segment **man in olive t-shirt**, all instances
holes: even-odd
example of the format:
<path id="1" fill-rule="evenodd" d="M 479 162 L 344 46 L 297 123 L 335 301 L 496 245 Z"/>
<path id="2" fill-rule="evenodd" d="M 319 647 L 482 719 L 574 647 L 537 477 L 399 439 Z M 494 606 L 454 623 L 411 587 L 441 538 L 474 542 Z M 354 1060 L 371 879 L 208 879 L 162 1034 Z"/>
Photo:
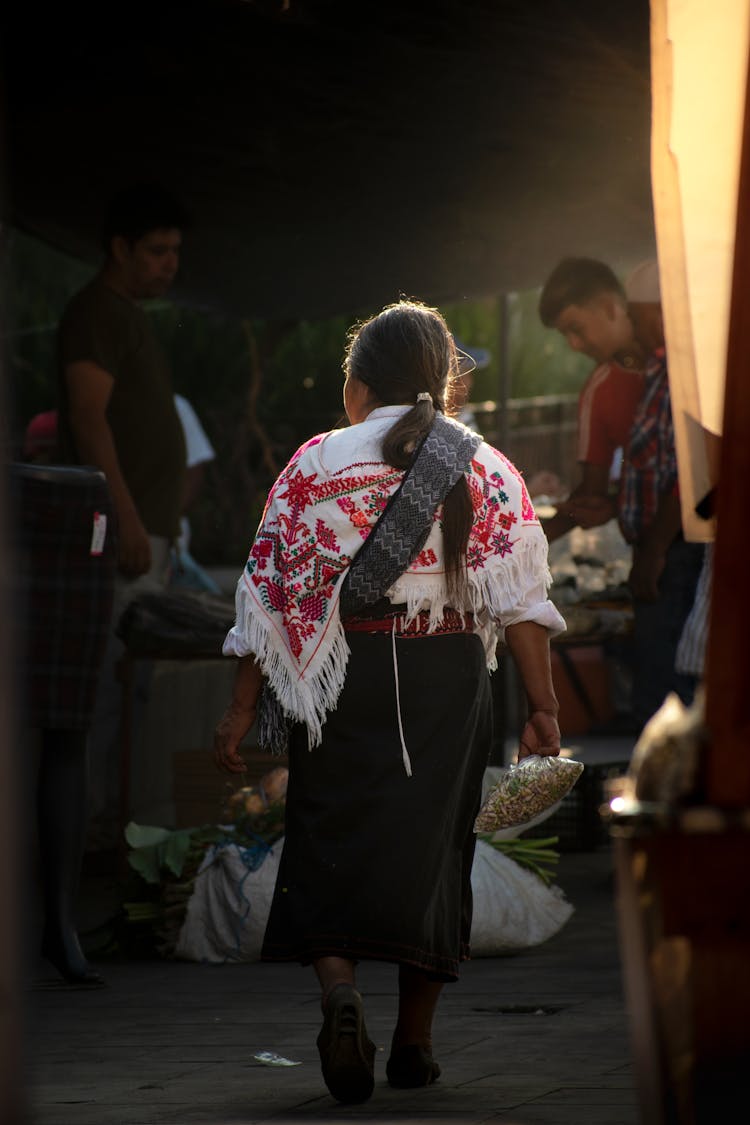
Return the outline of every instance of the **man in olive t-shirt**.
<path id="1" fill-rule="evenodd" d="M 111 203 L 104 231 L 105 260 L 93 281 L 72 298 L 64 312 L 59 329 L 59 423 L 62 454 L 75 463 L 99 466 L 106 476 L 116 512 L 119 566 L 111 633 L 100 676 L 96 707 L 90 730 L 89 851 L 115 847 L 122 834 L 120 776 L 122 692 L 116 669 L 125 648 L 114 631 L 124 607 L 142 591 L 167 588 L 171 544 L 179 535 L 179 521 L 184 496 L 186 460 L 183 430 L 175 407 L 170 371 L 140 300 L 164 296 L 175 277 L 186 218 L 181 205 L 159 187 L 140 184 L 121 193 Z M 148 679 L 149 669 L 141 663 L 138 667 L 139 678 Z M 134 694 L 140 700 L 145 682 Z"/>
<path id="2" fill-rule="evenodd" d="M 60 389 L 60 420 L 63 445 L 75 462 L 100 466 L 107 478 L 117 514 L 120 574 L 131 580 L 145 574 L 162 584 L 170 543 L 178 534 L 184 486 L 185 458 L 184 435 L 174 404 L 170 372 L 147 316 L 138 301 L 165 295 L 177 272 L 184 216 L 180 205 L 160 189 L 141 187 L 122 193 L 111 206 L 105 231 L 106 258 L 96 278 L 72 299 L 64 312 L 59 331 Z"/>
<path id="3" fill-rule="evenodd" d="M 100 275 L 73 298 L 66 309 L 59 330 L 60 359 L 65 376 L 61 390 L 61 414 L 67 421 L 66 443 L 78 461 L 82 452 L 106 462 L 107 452 L 114 453 L 119 471 L 121 495 L 117 521 L 125 526 L 121 539 L 121 570 L 131 576 L 140 571 L 144 562 L 128 555 L 128 534 L 129 500 L 147 535 L 171 540 L 178 535 L 184 481 L 185 453 L 182 427 L 175 411 L 170 372 L 143 308 L 107 285 Z M 72 431 L 78 408 L 84 430 L 75 440 Z M 91 417 L 92 407 L 100 406 L 110 388 L 103 416 Z M 106 450 L 108 428 L 113 450 Z M 108 477 L 115 466 L 110 462 Z"/>

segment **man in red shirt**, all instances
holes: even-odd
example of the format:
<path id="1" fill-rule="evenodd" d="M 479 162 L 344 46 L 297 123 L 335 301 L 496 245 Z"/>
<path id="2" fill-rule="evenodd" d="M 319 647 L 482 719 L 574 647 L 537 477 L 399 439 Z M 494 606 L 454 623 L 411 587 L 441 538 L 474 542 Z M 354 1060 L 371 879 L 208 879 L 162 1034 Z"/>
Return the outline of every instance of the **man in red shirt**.
<path id="1" fill-rule="evenodd" d="M 559 505 L 555 516 L 542 523 L 550 542 L 577 526 L 592 527 L 605 523 L 617 514 L 612 484 L 619 476 L 619 463 L 643 389 L 641 349 L 635 340 L 623 286 L 607 264 L 588 258 L 566 258 L 557 265 L 545 283 L 539 302 L 539 315 L 544 324 L 560 332 L 573 350 L 581 352 L 596 361 L 597 365 L 590 374 L 580 394 L 578 410 L 578 460 L 581 466 L 581 479 L 565 502 Z M 619 363 L 611 359 L 617 353 Z"/>

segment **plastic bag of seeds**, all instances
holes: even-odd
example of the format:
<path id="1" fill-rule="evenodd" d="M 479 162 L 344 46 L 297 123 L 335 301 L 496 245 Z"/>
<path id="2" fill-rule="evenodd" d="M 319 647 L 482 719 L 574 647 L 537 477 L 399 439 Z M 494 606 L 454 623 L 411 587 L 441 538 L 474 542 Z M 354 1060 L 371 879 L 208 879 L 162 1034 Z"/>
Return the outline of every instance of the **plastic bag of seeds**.
<path id="1" fill-rule="evenodd" d="M 475 833 L 486 833 L 525 824 L 539 817 L 561 801 L 577 781 L 583 770 L 583 763 L 569 758 L 533 755 L 525 758 L 501 771 L 500 777 L 487 793 L 475 821 L 474 828 Z"/>

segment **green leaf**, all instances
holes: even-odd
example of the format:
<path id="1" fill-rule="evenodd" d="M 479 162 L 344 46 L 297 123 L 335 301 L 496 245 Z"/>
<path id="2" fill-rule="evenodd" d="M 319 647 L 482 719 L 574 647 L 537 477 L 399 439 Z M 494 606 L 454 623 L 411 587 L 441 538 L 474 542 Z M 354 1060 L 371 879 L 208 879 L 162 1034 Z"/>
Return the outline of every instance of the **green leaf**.
<path id="1" fill-rule="evenodd" d="M 177 878 L 181 875 L 186 857 L 190 848 L 191 840 L 191 830 L 183 829 L 171 833 L 167 840 L 160 846 L 161 852 L 161 861 Z"/>
<path id="2" fill-rule="evenodd" d="M 149 884 L 158 884 L 161 880 L 161 870 L 164 866 L 173 874 L 178 877 L 182 874 L 184 863 L 190 849 L 193 829 L 171 830 L 157 827 L 143 826 L 130 822 L 125 830 L 126 840 L 132 847 L 127 859 L 131 867 Z"/>
<path id="3" fill-rule="evenodd" d="M 131 848 L 149 847 L 165 841 L 171 833 L 170 829 L 154 826 L 144 826 L 130 821 L 124 831 L 126 840 Z"/>

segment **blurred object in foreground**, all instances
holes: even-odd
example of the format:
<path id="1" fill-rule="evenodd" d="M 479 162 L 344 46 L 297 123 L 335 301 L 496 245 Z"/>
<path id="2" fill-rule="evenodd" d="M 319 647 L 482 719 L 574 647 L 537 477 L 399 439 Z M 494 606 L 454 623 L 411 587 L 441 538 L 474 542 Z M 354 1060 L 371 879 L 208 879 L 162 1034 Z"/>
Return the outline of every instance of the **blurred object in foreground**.
<path id="1" fill-rule="evenodd" d="M 704 696 L 702 688 L 697 691 L 695 701 L 686 708 L 675 693 L 669 693 L 661 707 L 646 725 L 634 749 L 630 765 L 619 794 L 620 800 L 654 802 L 672 805 L 685 801 L 695 794 L 699 779 L 702 756 L 707 746 L 707 732 L 704 722 Z"/>

